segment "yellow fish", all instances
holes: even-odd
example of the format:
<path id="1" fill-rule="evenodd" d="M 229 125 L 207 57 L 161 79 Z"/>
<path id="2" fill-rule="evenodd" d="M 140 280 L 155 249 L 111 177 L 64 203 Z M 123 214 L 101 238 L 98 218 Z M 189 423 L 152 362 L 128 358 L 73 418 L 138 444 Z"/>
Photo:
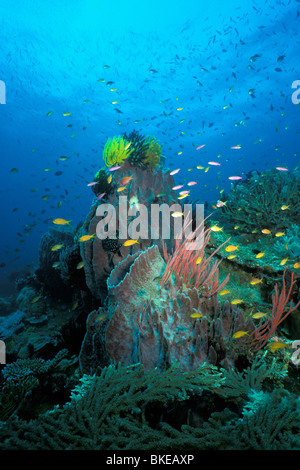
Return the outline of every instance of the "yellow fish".
<path id="1" fill-rule="evenodd" d="M 38 302 L 38 299 L 39 301 L 42 296 L 40 295 L 34 298 L 33 299 L 31 302 L 33 304 L 37 302 Z"/>
<path id="2" fill-rule="evenodd" d="M 128 240 L 124 242 L 123 246 L 130 246 L 134 244 L 139 243 L 138 240 L 138 239 L 134 240 Z"/>
<path id="3" fill-rule="evenodd" d="M 293 266 L 294 269 L 299 269 L 300 267 L 300 262 L 296 262 Z"/>
<path id="4" fill-rule="evenodd" d="M 117 192 L 120 192 L 126 189 L 126 186 L 120 186 L 119 188 L 118 186 Z"/>
<path id="5" fill-rule="evenodd" d="M 281 266 L 284 266 L 288 260 L 288 258 L 284 258 L 286 259 L 283 259 L 280 263 Z"/>
<path id="6" fill-rule="evenodd" d="M 223 290 L 219 292 L 219 296 L 220 294 L 222 296 L 230 293 L 230 290 Z"/>
<path id="7" fill-rule="evenodd" d="M 239 229 L 240 226 L 239 225 L 235 225 L 234 227 L 234 231 L 235 230 Z"/>
<path id="8" fill-rule="evenodd" d="M 274 235 L 277 237 L 280 237 L 285 235 L 285 232 L 278 232 Z"/>
<path id="9" fill-rule="evenodd" d="M 253 313 L 252 318 L 257 319 L 258 319 L 262 318 L 268 314 L 262 312 L 258 312 L 254 314 Z"/>
<path id="10" fill-rule="evenodd" d="M 177 111 L 179 111 L 183 110 L 183 107 L 179 107 L 178 106 Z"/>
<path id="11" fill-rule="evenodd" d="M 281 208 L 281 210 L 288 210 L 290 206 L 286 205 L 282 205 Z"/>
<path id="12" fill-rule="evenodd" d="M 63 116 L 70 116 L 71 114 L 71 112 L 66 112 L 68 113 L 63 113 Z"/>
<path id="13" fill-rule="evenodd" d="M 231 255 L 226 258 L 229 260 L 230 260 L 234 259 L 237 255 Z"/>
<path id="14" fill-rule="evenodd" d="M 175 218 L 183 216 L 185 214 L 182 212 L 174 212 L 170 215 Z"/>
<path id="15" fill-rule="evenodd" d="M 132 142 L 130 142 L 126 144 L 124 149 L 126 150 L 130 147 L 131 143 Z"/>
<path id="16" fill-rule="evenodd" d="M 263 252 L 261 252 L 257 254 L 256 257 L 257 259 L 261 258 L 266 254 Z"/>
<path id="17" fill-rule="evenodd" d="M 91 234 L 93 235 L 84 235 L 80 237 L 78 241 L 81 242 L 85 242 L 91 240 L 93 238 L 95 238 L 96 234 Z"/>
<path id="18" fill-rule="evenodd" d="M 205 173 L 207 173 L 208 172 L 210 167 L 206 167 L 208 168 L 205 168 Z"/>
<path id="19" fill-rule="evenodd" d="M 196 265 L 200 264 L 202 260 L 202 257 L 198 257 L 196 261 Z"/>
<path id="20" fill-rule="evenodd" d="M 180 196 L 176 199 L 180 200 L 185 198 L 189 196 L 189 194 L 184 194 Z"/>
<path id="21" fill-rule="evenodd" d="M 231 302 L 232 305 L 236 305 L 240 304 L 244 302 L 242 299 L 233 299 Z"/>
<path id="22" fill-rule="evenodd" d="M 228 245 L 225 249 L 225 251 L 230 252 L 232 252 L 238 250 L 238 246 L 239 248 L 238 244 L 237 246 L 233 245 Z"/>
<path id="23" fill-rule="evenodd" d="M 222 228 L 217 225 L 213 225 L 213 226 L 209 228 L 214 232 L 219 232 L 223 230 L 223 228 Z"/>
<path id="24" fill-rule="evenodd" d="M 54 245 L 51 249 L 51 251 L 56 251 L 61 249 L 64 245 L 62 244 L 58 244 Z"/>
<path id="25" fill-rule="evenodd" d="M 76 269 L 80 269 L 83 268 L 83 267 L 85 263 L 86 262 L 82 261 L 78 263 Z"/>
<path id="26" fill-rule="evenodd" d="M 239 330 L 241 331 L 237 331 L 232 337 L 236 339 L 239 338 L 244 337 L 242 336 L 248 335 L 249 332 L 247 331 Z"/>
<path id="27" fill-rule="evenodd" d="M 262 282 L 264 280 L 255 278 L 251 280 L 250 284 L 252 285 L 256 285 Z"/>
<path id="28" fill-rule="evenodd" d="M 264 234 L 271 234 L 271 231 L 268 229 L 263 229 L 262 232 Z"/>
<path id="29" fill-rule="evenodd" d="M 107 183 L 110 184 L 112 180 L 112 175 L 109 175 L 108 179 L 107 177 Z"/>
<path id="30" fill-rule="evenodd" d="M 72 220 L 68 221 L 67 220 L 60 218 L 56 218 L 58 219 L 54 219 L 53 222 L 54 224 L 59 225 L 69 225 L 71 221 Z"/>
<path id="31" fill-rule="evenodd" d="M 281 341 L 276 341 L 269 344 L 269 349 L 272 351 L 274 351 L 288 346 L 289 345 Z"/>
<path id="32" fill-rule="evenodd" d="M 189 316 L 192 318 L 202 318 L 203 316 L 204 315 L 198 312 L 194 312 Z"/>
<path id="33" fill-rule="evenodd" d="M 202 166 L 196 166 L 197 169 L 204 169 L 204 167 Z"/>

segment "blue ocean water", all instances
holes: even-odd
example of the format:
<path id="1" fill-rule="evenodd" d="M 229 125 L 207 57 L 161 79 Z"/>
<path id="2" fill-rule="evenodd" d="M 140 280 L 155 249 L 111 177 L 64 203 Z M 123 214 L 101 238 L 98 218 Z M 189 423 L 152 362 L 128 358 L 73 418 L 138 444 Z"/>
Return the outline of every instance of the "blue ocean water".
<path id="1" fill-rule="evenodd" d="M 234 1 L 209 3 L 202 1 L 154 1 L 150 4 L 136 1 L 111 3 L 93 0 L 72 2 L 55 0 L 40 2 L 2 0 L 0 6 L 1 39 L 0 44 L 0 79 L 5 83 L 5 104 L 0 105 L 1 199 L 1 257 L 0 284 L 6 284 L 11 273 L 36 264 L 40 239 L 55 216 L 71 219 L 74 224 L 84 219 L 90 205 L 91 195 L 87 185 L 102 161 L 102 151 L 107 138 L 135 130 L 155 136 L 163 146 L 163 154 L 170 169 L 182 168 L 175 181 L 179 184 L 186 178 L 197 179 L 198 185 L 192 188 L 191 197 L 215 203 L 221 188 L 228 189 L 230 185 L 229 176 L 237 173 L 242 176 L 253 169 L 262 170 L 276 166 L 294 168 L 299 160 L 299 107 L 292 102 L 292 96 L 299 86 L 292 90 L 292 83 L 299 78 L 299 1 Z M 222 164 L 203 174 L 186 171 L 191 167 L 217 160 Z M 117 90 L 110 92 L 109 80 Z M 241 144 L 240 151 L 230 148 Z M 68 156 L 67 161 L 58 160 L 62 156 Z"/>

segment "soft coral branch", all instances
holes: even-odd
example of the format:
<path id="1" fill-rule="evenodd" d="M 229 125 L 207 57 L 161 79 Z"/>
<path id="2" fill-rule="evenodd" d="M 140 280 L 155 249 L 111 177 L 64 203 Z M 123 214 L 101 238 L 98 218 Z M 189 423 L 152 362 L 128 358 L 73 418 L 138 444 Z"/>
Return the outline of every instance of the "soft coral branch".
<path id="1" fill-rule="evenodd" d="M 208 258 L 203 254 L 210 240 L 211 229 L 204 230 L 204 223 L 206 219 L 196 228 L 196 233 L 203 229 L 203 244 L 199 250 L 190 250 L 186 247 L 192 242 L 187 238 L 183 238 L 183 234 L 192 220 L 188 217 L 184 224 L 180 238 L 176 240 L 175 250 L 172 255 L 167 255 L 166 245 L 164 245 L 163 250 L 164 257 L 167 264 L 164 272 L 160 281 L 160 286 L 164 285 L 174 272 L 175 277 L 180 277 L 187 287 L 195 287 L 202 290 L 205 296 L 210 296 L 215 294 L 226 285 L 229 279 L 229 274 L 223 282 L 219 285 L 218 274 L 218 268 L 221 261 L 210 263 L 213 257 L 228 240 L 219 246 Z"/>
<path id="2" fill-rule="evenodd" d="M 300 300 L 293 308 L 293 301 L 291 301 L 289 305 L 287 305 L 295 283 L 294 276 L 293 272 L 291 276 L 290 286 L 288 292 L 286 292 L 285 269 L 283 276 L 283 285 L 281 293 L 279 295 L 278 288 L 278 284 L 275 285 L 275 292 L 272 296 L 272 312 L 265 322 L 261 323 L 252 333 L 249 337 L 253 351 L 257 351 L 265 346 L 268 341 L 274 334 L 278 326 L 300 305 Z"/>

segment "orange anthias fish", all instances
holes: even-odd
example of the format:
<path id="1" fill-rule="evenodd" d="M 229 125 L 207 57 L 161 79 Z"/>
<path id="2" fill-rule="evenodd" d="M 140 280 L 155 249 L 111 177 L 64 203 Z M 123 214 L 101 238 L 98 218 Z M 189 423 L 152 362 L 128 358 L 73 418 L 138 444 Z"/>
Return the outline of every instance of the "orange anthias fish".
<path id="1" fill-rule="evenodd" d="M 119 185 L 122 186 L 126 185 L 133 179 L 133 175 L 129 176 L 125 176 L 120 180 Z"/>

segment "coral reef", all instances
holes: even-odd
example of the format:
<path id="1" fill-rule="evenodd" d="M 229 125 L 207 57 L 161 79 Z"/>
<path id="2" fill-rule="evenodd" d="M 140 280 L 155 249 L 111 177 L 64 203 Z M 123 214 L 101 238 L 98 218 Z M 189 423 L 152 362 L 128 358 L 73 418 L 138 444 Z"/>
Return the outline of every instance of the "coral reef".
<path id="1" fill-rule="evenodd" d="M 157 233 L 150 233 L 151 221 L 151 204 L 162 203 L 171 207 L 176 204 L 176 193 L 171 189 L 174 184 L 174 179 L 166 171 L 160 170 L 155 173 L 137 167 L 133 168 L 127 160 L 113 176 L 112 183 L 117 187 L 124 186 L 120 184 L 123 178 L 130 178 L 125 190 L 108 194 L 105 199 L 95 200 L 85 221 L 79 232 L 80 235 L 92 235 L 96 233 L 97 225 L 103 218 L 101 205 L 109 204 L 115 208 L 115 216 L 116 224 L 113 232 L 107 225 L 107 237 L 102 240 L 97 237 L 92 238 L 86 242 L 80 244 L 81 257 L 84 262 L 85 281 L 93 296 L 101 299 L 103 303 L 107 295 L 107 289 L 106 280 L 115 266 L 130 253 L 145 249 L 155 243 L 162 247 L 162 241 Z M 124 246 L 125 241 L 130 237 L 131 229 L 136 221 L 132 220 L 143 204 L 147 209 L 147 215 L 143 211 L 141 217 L 145 217 L 143 226 L 147 225 L 147 234 L 142 231 L 137 244 L 130 246 Z M 168 244 L 172 244 L 173 227 L 171 226 L 170 240 Z M 157 195 L 161 193 L 163 188 L 164 194 L 158 199 Z M 179 203 L 174 210 L 182 209 Z M 120 236 L 121 231 L 125 234 L 125 238 Z M 101 211 L 101 216 L 97 215 L 97 210 Z"/>
<path id="2" fill-rule="evenodd" d="M 299 201 L 300 181 L 299 171 L 283 173 L 271 168 L 262 173 L 255 171 L 251 172 L 246 179 L 237 183 L 232 183 L 230 192 L 224 196 L 226 203 L 221 209 L 220 219 L 228 224 L 233 228 L 237 223 L 241 232 L 253 233 L 253 231 L 260 231 L 267 228 L 275 231 L 289 228 L 293 223 L 297 223 L 300 218 L 300 205 Z M 282 207 L 288 207 L 284 211 Z"/>
<path id="3" fill-rule="evenodd" d="M 43 385 L 47 387 L 50 394 L 49 379 L 47 382 L 47 377 L 55 372 L 56 376 L 56 394 L 58 389 L 62 392 L 62 388 L 66 388 L 67 382 L 63 383 L 61 379 L 66 379 L 66 369 L 72 366 L 77 358 L 70 359 L 66 359 L 68 350 L 60 350 L 52 360 L 45 360 L 41 358 L 19 359 L 11 364 L 7 364 L 2 370 L 2 377 L 0 377 L 0 386 L 1 390 L 0 401 L 0 421 L 6 421 L 10 416 L 18 414 L 27 414 L 28 404 L 31 403 L 31 407 L 34 408 L 32 396 L 33 390 Z M 53 394 L 55 392 L 53 384 L 51 386 Z M 31 409 L 31 416 L 33 416 L 33 410 Z"/>
<path id="4" fill-rule="evenodd" d="M 76 236 L 78 230 L 76 231 L 70 227 L 63 227 L 61 228 L 51 228 L 43 237 L 40 245 L 39 254 L 39 268 L 35 271 L 35 276 L 42 286 L 44 291 L 46 291 L 53 296 L 58 296 L 63 299 L 68 300 L 72 298 L 72 294 L 74 287 L 80 290 L 87 290 L 84 274 L 83 270 L 77 269 L 78 264 L 82 261 L 80 254 L 80 248 Z M 53 247 L 61 247 L 53 252 Z"/>
<path id="5" fill-rule="evenodd" d="M 71 394 L 71 400 L 61 409 L 56 409 L 28 422 L 18 419 L 10 418 L 0 430 L 2 448 L 6 450 L 26 449 L 30 450 L 153 450 L 202 450 L 206 449 L 235 450 L 300 450 L 299 430 L 300 404 L 298 396 L 282 389 L 275 389 L 271 392 L 250 392 L 241 404 L 241 411 L 231 411 L 227 408 L 223 411 L 216 411 L 208 414 L 208 418 L 195 426 L 188 423 L 192 420 L 191 406 L 194 400 L 202 401 L 204 406 L 209 409 L 209 399 L 222 390 L 224 377 L 211 366 L 203 365 L 191 373 L 182 372 L 176 365 L 164 373 L 156 371 L 144 371 L 141 365 L 135 365 L 126 368 L 113 366 L 103 369 L 99 377 L 85 376 L 81 379 L 81 385 L 76 387 Z M 174 427 L 170 406 L 176 410 L 177 423 Z M 182 421 L 178 423 L 179 405 L 185 411 Z"/>
<path id="6" fill-rule="evenodd" d="M 108 288 L 108 306 L 92 313 L 87 321 L 87 331 L 80 354 L 80 363 L 84 373 L 95 373 L 102 363 L 104 344 L 108 355 L 116 364 L 128 365 L 138 362 L 142 363 L 146 370 L 156 367 L 163 371 L 178 361 L 184 370 L 192 370 L 205 362 L 229 368 L 235 364 L 239 356 L 247 355 L 246 336 L 236 339 L 232 338 L 235 332 L 243 330 L 251 333 L 255 328 L 252 320 L 246 321 L 241 310 L 226 301 L 221 310 L 221 304 L 217 301 L 216 293 L 210 296 L 204 296 L 194 287 L 188 287 L 179 276 L 174 277 L 161 287 L 159 283 L 166 266 L 157 246 L 152 246 L 146 250 L 130 255 L 118 264 L 111 274 L 107 282 Z"/>
<path id="7" fill-rule="evenodd" d="M 24 324 L 23 319 L 24 321 L 25 314 L 22 310 L 18 310 L 5 317 L 0 317 L 0 339 L 4 341 L 10 337 L 14 334 L 19 332 L 20 330 L 24 328 Z"/>
<path id="8" fill-rule="evenodd" d="M 284 271 L 283 280 L 283 286 L 280 294 L 279 295 L 277 283 L 275 286 L 275 292 L 272 298 L 272 310 L 271 315 L 268 316 L 265 321 L 261 322 L 250 335 L 249 340 L 251 340 L 254 350 L 256 351 L 264 347 L 268 341 L 274 334 L 279 325 L 300 305 L 300 301 L 295 305 L 293 305 L 293 300 L 291 300 L 289 306 L 288 303 L 291 298 L 291 296 L 295 282 L 293 272 L 291 276 L 289 291 L 286 291 L 285 274 Z"/>
<path id="9" fill-rule="evenodd" d="M 158 437 L 160 433 L 151 428 L 147 422 L 148 409 L 156 403 L 165 404 L 177 401 L 185 401 L 192 395 L 199 395 L 205 391 L 212 391 L 219 387 L 222 382 L 222 375 L 211 366 L 204 365 L 192 373 L 182 372 L 179 367 L 175 366 L 164 373 L 160 373 L 156 370 L 146 373 L 141 365 L 136 365 L 126 368 L 113 366 L 103 369 L 99 377 L 83 377 L 82 384 L 73 391 L 70 403 L 66 404 L 62 410 L 55 410 L 34 421 L 29 422 L 10 420 L 0 431 L 1 440 L 5 449 L 88 449 L 93 450 L 137 447 L 142 436 L 139 431 L 154 432 Z M 127 433 L 131 427 L 134 434 Z M 138 441 L 133 438 L 140 434 Z"/>
<path id="10" fill-rule="evenodd" d="M 291 343 L 299 337 L 299 278 L 297 271 L 299 232 L 299 171 L 287 172 L 269 170 L 261 174 L 253 172 L 244 180 L 234 185 L 208 225 L 207 217 L 198 227 L 203 232 L 202 247 L 188 250 L 189 239 L 182 235 L 190 225 L 194 231 L 198 223 L 193 206 L 191 219 L 185 215 L 181 236 L 177 238 L 180 220 L 174 215 L 169 234 L 160 235 L 167 226 L 162 207 L 167 208 L 168 216 L 183 209 L 174 190 L 174 179 L 165 167 L 160 145 L 155 138 L 133 132 L 107 140 L 103 152 L 104 168 L 100 168 L 90 186 L 95 196 L 85 222 L 73 229 L 69 225 L 53 227 L 43 236 L 40 247 L 38 269 L 16 281 L 18 292 L 16 298 L 6 302 L 2 299 L 3 310 L 0 320 L 0 339 L 5 339 L 7 363 L 0 375 L 0 440 L 2 449 L 127 450 L 133 449 L 166 450 L 216 449 L 229 450 L 300 450 L 300 402 L 297 364 L 291 362 Z M 162 215 L 153 225 L 152 210 L 159 202 Z"/>
<path id="11" fill-rule="evenodd" d="M 274 253 L 281 259 L 286 257 L 291 258 L 296 260 L 300 258 L 300 228 L 298 224 L 294 224 L 289 228 L 288 228 L 285 235 L 278 240 L 276 242 L 273 247 Z"/>

